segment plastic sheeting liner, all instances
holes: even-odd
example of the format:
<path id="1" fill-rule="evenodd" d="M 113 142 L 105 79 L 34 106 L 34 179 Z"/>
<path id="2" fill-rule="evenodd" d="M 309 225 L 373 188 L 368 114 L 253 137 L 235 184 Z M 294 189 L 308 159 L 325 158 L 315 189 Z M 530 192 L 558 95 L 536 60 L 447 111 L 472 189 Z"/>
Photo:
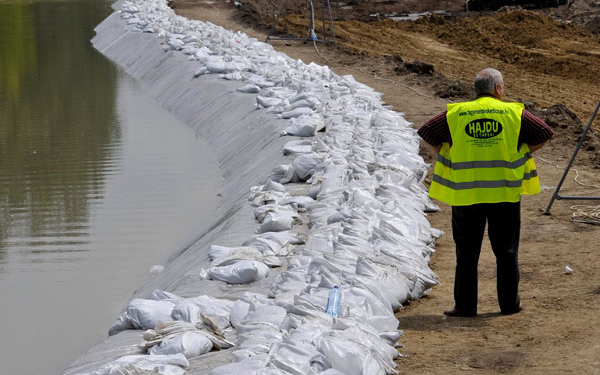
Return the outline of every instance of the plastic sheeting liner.
<path id="1" fill-rule="evenodd" d="M 127 374 L 135 374 L 150 373 L 160 375 L 181 375 L 185 374 L 185 369 L 189 368 L 189 363 L 183 354 L 175 354 L 173 355 L 134 355 L 122 357 L 105 365 L 99 369 L 92 372 L 80 374 L 83 375 L 104 375 Z"/>

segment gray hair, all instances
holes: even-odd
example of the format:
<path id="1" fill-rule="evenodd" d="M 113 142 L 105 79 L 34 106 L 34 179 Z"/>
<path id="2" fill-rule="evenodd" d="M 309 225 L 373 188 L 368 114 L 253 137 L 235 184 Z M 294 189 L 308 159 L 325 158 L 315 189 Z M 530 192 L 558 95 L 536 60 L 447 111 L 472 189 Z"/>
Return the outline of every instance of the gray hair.
<path id="1" fill-rule="evenodd" d="M 495 85 L 498 84 L 503 86 L 503 78 L 501 72 L 495 69 L 490 68 L 486 68 L 478 73 L 475 78 L 473 90 L 475 95 L 478 96 L 485 94 L 495 95 Z"/>

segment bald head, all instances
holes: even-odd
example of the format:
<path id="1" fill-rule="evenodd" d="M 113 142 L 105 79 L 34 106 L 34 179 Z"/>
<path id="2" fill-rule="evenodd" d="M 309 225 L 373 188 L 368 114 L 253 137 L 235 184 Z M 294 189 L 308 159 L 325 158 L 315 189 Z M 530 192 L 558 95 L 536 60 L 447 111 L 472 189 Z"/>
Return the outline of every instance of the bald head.
<path id="1" fill-rule="evenodd" d="M 481 95 L 486 94 L 492 95 L 498 98 L 498 99 L 502 99 L 503 89 L 503 79 L 502 75 L 498 70 L 490 68 L 486 68 L 478 73 L 475 78 L 474 85 L 474 93 L 477 97 Z"/>

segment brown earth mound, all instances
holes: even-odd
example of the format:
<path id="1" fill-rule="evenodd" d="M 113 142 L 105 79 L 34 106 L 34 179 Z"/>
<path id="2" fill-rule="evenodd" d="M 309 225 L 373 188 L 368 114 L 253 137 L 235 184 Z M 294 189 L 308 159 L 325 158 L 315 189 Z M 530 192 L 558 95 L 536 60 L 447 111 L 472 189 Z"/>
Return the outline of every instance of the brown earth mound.
<path id="1" fill-rule="evenodd" d="M 464 18 L 447 21 L 440 17 L 424 18 L 405 26 L 407 30 L 432 36 L 458 50 L 478 53 L 501 60 L 506 63 L 516 65 L 533 72 L 584 80 L 593 79 L 597 84 L 600 80 L 600 51 L 592 49 L 600 47 L 600 38 L 579 27 L 565 24 L 531 11 L 509 10 L 498 14 L 473 18 Z M 389 20 L 383 28 L 396 28 Z"/>
<path id="2" fill-rule="evenodd" d="M 397 57 L 405 61 L 417 60 L 433 65 L 435 70 L 452 81 L 460 81 L 469 86 L 476 72 L 488 66 L 496 67 L 504 73 L 510 99 L 531 101 L 546 109 L 556 103 L 563 103 L 581 118 L 589 118 L 597 99 L 597 88 L 600 83 L 600 37 L 574 25 L 569 25 L 530 11 L 509 9 L 501 12 L 473 17 L 447 18 L 439 16 L 426 17 L 414 22 L 401 22 L 388 19 L 369 23 L 354 20 L 334 22 L 338 48 L 352 55 L 376 57 Z M 302 14 L 283 16 L 277 26 L 282 32 L 298 36 L 306 35 L 309 20 Z M 398 66 L 390 66 L 392 70 Z"/>

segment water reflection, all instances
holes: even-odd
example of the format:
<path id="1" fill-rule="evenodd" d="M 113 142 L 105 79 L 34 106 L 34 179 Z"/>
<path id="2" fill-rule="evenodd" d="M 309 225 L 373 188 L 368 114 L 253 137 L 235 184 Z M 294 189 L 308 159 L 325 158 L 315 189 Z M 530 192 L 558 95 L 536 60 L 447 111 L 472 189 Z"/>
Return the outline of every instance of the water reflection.
<path id="1" fill-rule="evenodd" d="M 4 53 L 0 55 L 0 92 L 5 96 L 14 100 L 18 98 L 20 87 L 20 82 L 29 75 L 35 72 L 37 65 L 35 35 L 35 28 L 33 22 L 32 10 L 30 6 L 22 3 L 7 3 L 3 5 L 3 12 L 0 13 L 0 51 L 7 51 L 11 53 Z"/>
<path id="2" fill-rule="evenodd" d="M 26 263 L 43 262 L 45 252 L 58 254 L 71 253 L 70 260 L 77 260 L 72 254 L 86 250 L 86 240 L 70 240 L 69 237 L 82 237 L 80 223 L 89 221 L 90 198 L 102 198 L 104 174 L 111 172 L 111 164 L 119 150 L 120 128 L 115 120 L 114 98 L 116 69 L 89 46 L 93 32 L 90 26 L 96 24 L 109 14 L 108 3 L 101 2 L 55 2 L 0 2 L 0 216 L 0 264 L 4 263 L 8 246 Z"/>

